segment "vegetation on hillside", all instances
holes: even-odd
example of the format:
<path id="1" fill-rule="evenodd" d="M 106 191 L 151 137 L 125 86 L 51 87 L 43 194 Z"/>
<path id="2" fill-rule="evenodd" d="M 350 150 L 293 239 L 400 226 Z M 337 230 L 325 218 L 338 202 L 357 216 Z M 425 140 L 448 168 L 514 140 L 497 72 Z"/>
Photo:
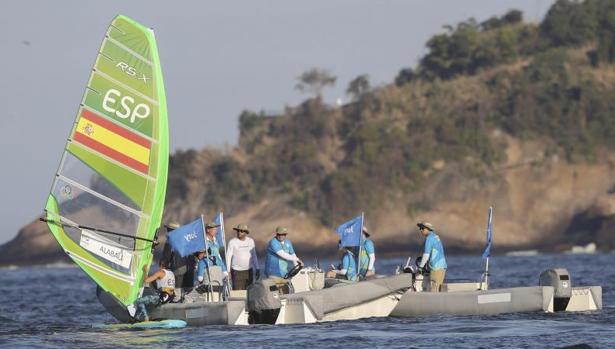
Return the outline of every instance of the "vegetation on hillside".
<path id="1" fill-rule="evenodd" d="M 431 176 L 453 163 L 460 175 L 474 177 L 487 175 L 505 159 L 502 147 L 492 135 L 496 130 L 523 139 L 534 139 L 544 143 L 549 154 L 557 154 L 568 161 L 595 161 L 598 148 L 615 148 L 615 68 L 611 65 L 615 59 L 615 1 L 599 0 L 574 1 L 560 0 L 554 4 L 540 24 L 525 23 L 521 12 L 514 10 L 481 23 L 469 20 L 447 28 L 427 41 L 428 52 L 415 67 L 402 69 L 393 84 L 373 89 L 366 75 L 361 75 L 351 82 L 347 90 L 354 102 L 342 107 L 326 106 L 321 97 L 321 89 L 336 82 L 328 72 L 313 69 L 300 77 L 297 88 L 315 95 L 295 107 L 286 109 L 281 116 L 245 111 L 239 117 L 240 138 L 238 149 L 229 153 L 208 150 L 208 161 L 198 161 L 203 155 L 196 151 L 177 152 L 172 158 L 168 201 L 184 200 L 193 182 L 203 184 L 202 205 L 219 207 L 257 201 L 271 194 L 282 195 L 294 207 L 307 212 L 327 225 L 333 225 L 363 210 L 378 211 L 391 199 L 405 203 L 408 213 L 419 212 L 434 204 L 433 198 L 418 194 Z"/>

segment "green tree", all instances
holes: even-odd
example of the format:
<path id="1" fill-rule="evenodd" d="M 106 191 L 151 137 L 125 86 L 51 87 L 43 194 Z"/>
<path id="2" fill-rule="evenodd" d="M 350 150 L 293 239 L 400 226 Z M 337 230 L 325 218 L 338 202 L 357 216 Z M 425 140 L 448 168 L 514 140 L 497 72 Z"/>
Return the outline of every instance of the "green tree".
<path id="1" fill-rule="evenodd" d="M 361 98 L 365 94 L 369 92 L 371 88 L 369 78 L 369 76 L 364 74 L 357 77 L 350 82 L 346 90 L 346 93 L 351 96 L 352 96 L 353 100 L 357 100 Z"/>
<path id="2" fill-rule="evenodd" d="M 605 2 L 600 11 L 599 28 L 598 26 L 597 34 L 598 42 L 596 52 L 597 63 L 602 62 L 611 63 L 615 62 L 615 3 L 611 1 Z"/>
<path id="3" fill-rule="evenodd" d="M 308 93 L 320 97 L 323 89 L 328 86 L 334 86 L 337 79 L 338 78 L 333 75 L 327 70 L 316 68 L 311 68 L 300 75 L 297 79 L 299 81 L 295 87 L 298 90 L 303 93 Z"/>
<path id="4" fill-rule="evenodd" d="M 584 44 L 596 38 L 596 31 L 598 27 L 598 20 L 599 0 L 588 0 L 583 2 L 571 0 L 558 0 L 549 10 L 540 26 L 541 35 L 549 41 L 554 46 L 575 46 Z"/>

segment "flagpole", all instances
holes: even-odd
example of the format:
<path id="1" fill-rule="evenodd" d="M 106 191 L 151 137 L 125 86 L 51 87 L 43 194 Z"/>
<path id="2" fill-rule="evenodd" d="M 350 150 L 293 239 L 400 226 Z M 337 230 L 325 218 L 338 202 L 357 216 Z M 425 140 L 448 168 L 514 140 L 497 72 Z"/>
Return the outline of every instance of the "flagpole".
<path id="1" fill-rule="evenodd" d="M 222 240 L 225 258 L 226 259 L 227 254 L 226 241 L 224 225 L 223 211 L 220 211 L 220 228 L 222 231 Z M 232 278 L 230 277 L 231 269 L 229 265 L 226 266 L 229 274 L 229 276 L 227 279 L 227 283 L 230 288 L 229 290 L 227 290 L 229 294 L 228 295 L 230 296 L 230 289 L 233 289 L 232 288 Z"/>
<path id="2" fill-rule="evenodd" d="M 489 254 L 486 259 L 485 265 L 484 278 L 483 276 L 484 282 L 484 288 L 482 284 L 480 289 L 488 289 L 489 273 L 489 264 L 490 252 L 492 241 L 493 236 L 492 226 L 493 208 L 491 205 L 489 208 L 488 221 L 487 228 L 488 240 L 487 242 L 489 250 Z"/>
<path id="3" fill-rule="evenodd" d="M 361 217 L 360 237 L 359 246 L 359 252 L 357 258 L 357 271 L 356 271 L 360 279 L 360 266 L 361 256 L 363 245 L 363 234 L 364 216 L 364 212 L 362 212 Z"/>
<path id="4" fill-rule="evenodd" d="M 489 256 L 486 260 L 484 282 L 484 288 L 485 290 L 488 289 L 488 281 L 489 275 L 488 271 L 489 267 Z M 481 288 L 483 288 L 482 286 Z"/>
<path id="5" fill-rule="evenodd" d="M 222 241 L 225 254 L 226 256 L 226 240 L 225 235 L 224 222 L 223 213 L 224 212 L 220 211 L 220 227 L 222 230 Z"/>
<path id="6" fill-rule="evenodd" d="M 204 216 L 205 215 L 201 214 L 201 218 L 203 229 L 205 248 L 206 268 L 208 280 L 209 285 L 208 294 L 210 297 L 211 301 L 213 301 L 213 287 L 211 281 L 209 266 L 209 257 L 207 240 L 207 236 L 205 224 Z"/>

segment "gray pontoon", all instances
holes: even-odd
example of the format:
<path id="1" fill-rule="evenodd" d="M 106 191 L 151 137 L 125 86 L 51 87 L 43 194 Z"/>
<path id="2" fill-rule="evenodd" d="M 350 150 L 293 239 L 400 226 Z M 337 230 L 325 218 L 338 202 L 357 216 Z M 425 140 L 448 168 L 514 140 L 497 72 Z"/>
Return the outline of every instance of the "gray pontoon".
<path id="1" fill-rule="evenodd" d="M 390 315 L 397 317 L 408 317 L 440 314 L 463 315 L 490 315 L 506 313 L 531 312 L 590 311 L 602 309 L 602 288 L 598 286 L 572 287 L 572 281 L 570 275 L 566 269 L 550 269 L 541 274 L 539 280 L 539 286 L 496 289 L 489 290 L 486 282 L 444 283 L 441 292 L 437 293 L 429 292 L 429 276 L 417 275 L 413 278 L 413 286 L 405 292 L 403 296 Z"/>
<path id="2" fill-rule="evenodd" d="M 189 292 L 184 303 L 168 303 L 150 310 L 150 320 L 176 319 L 184 320 L 190 325 L 246 325 L 259 323 L 278 324 L 298 324 L 342 320 L 352 320 L 371 317 L 409 317 L 442 314 L 459 315 L 490 315 L 506 313 L 533 312 L 590 311 L 602 309 L 602 290 L 601 286 L 572 287 L 570 274 L 564 269 L 550 269 L 541 274 L 538 286 L 488 289 L 487 282 L 456 282 L 443 284 L 440 293 L 429 292 L 429 277 L 418 274 L 406 273 L 357 282 L 329 279 L 325 280 L 322 271 L 312 268 L 301 271 L 290 280 L 278 279 L 259 280 L 246 291 L 233 291 L 226 297 L 220 288 L 214 288 L 218 292 Z M 123 323 L 131 321 L 125 308 L 109 295 L 99 289 L 98 296 L 100 301 L 115 318 Z M 222 282 L 221 278 L 215 277 L 214 282 Z"/>
<path id="3" fill-rule="evenodd" d="M 309 323 L 340 320 L 351 320 L 372 317 L 387 317 L 397 304 L 402 294 L 411 286 L 412 277 L 409 273 L 358 282 L 346 282 L 342 280 L 325 279 L 322 271 L 311 268 L 300 270 L 297 275 L 287 280 L 281 278 L 259 280 L 250 287 L 248 291 L 232 291 L 226 296 L 222 287 L 215 287 L 222 284 L 221 272 L 211 267 L 213 291 L 200 293 L 195 290 L 187 294 L 183 303 L 169 303 L 150 309 L 148 313 L 151 320 L 177 319 L 186 321 L 190 325 L 245 325 L 258 323 L 283 324 Z M 121 322 L 128 322 L 132 321 L 125 307 L 118 303 L 115 298 L 98 288 L 98 299 L 108 312 Z"/>

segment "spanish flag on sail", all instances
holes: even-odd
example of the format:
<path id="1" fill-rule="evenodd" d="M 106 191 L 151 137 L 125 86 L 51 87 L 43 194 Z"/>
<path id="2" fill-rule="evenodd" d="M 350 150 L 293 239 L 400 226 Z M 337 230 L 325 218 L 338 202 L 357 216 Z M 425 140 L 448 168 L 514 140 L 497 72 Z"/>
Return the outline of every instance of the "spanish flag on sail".
<path id="1" fill-rule="evenodd" d="M 108 157 L 144 174 L 148 174 L 151 143 L 151 141 L 88 110 L 82 109 L 78 123 L 73 136 L 73 140 L 92 150 Z"/>

